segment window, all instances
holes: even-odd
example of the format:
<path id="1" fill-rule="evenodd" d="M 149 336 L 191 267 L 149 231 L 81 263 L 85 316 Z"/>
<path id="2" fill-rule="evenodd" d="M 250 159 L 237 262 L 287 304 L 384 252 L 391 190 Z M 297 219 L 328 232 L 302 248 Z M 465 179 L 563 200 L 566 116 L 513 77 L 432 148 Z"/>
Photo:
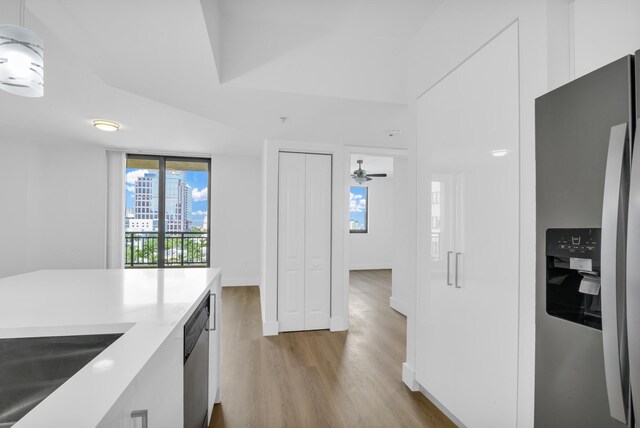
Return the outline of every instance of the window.
<path id="1" fill-rule="evenodd" d="M 125 264 L 126 268 L 145 267 L 206 267 L 210 265 L 209 205 L 208 190 L 210 186 L 210 159 L 128 155 L 127 159 L 125 185 L 126 198 L 125 213 Z"/>
<path id="2" fill-rule="evenodd" d="M 368 233 L 368 187 L 352 186 L 350 188 L 350 223 L 349 227 L 350 233 Z"/>

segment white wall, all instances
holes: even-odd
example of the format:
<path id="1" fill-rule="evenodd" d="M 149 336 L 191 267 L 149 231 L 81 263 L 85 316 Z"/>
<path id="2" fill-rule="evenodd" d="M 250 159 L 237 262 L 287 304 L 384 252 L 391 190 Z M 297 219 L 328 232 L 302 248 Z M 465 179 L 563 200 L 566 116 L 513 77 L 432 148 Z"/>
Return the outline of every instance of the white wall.
<path id="1" fill-rule="evenodd" d="M 5 160 L 0 171 L 0 198 L 3 207 L 0 211 L 0 222 L 3 226 L 3 244 L 0 248 L 0 277 L 41 269 L 80 268 L 101 268 L 105 266 L 106 159 L 104 149 L 79 145 L 67 145 L 51 143 L 41 144 L 1 141 L 0 146 L 0 158 Z"/>
<path id="2" fill-rule="evenodd" d="M 212 242 L 211 265 L 222 268 L 223 275 L 222 286 L 237 285 L 258 285 L 260 280 L 261 203 L 262 182 L 261 169 L 261 159 L 257 156 L 216 156 L 212 158 L 211 196 L 211 236 Z"/>
<path id="3" fill-rule="evenodd" d="M 572 20 L 569 25 L 573 28 L 573 53 L 574 73 L 575 77 L 579 77 L 640 49 L 640 26 L 638 20 L 640 16 L 640 2 L 636 0 L 618 0 L 612 1 L 590 0 L 577 0 L 573 3 Z"/>
<path id="4" fill-rule="evenodd" d="M 409 283 L 411 275 L 409 274 L 411 256 L 409 242 L 411 242 L 411 236 L 415 234 L 415 228 L 409 224 L 409 218 L 411 218 L 409 211 L 409 194 L 407 190 L 408 182 L 408 159 L 405 155 L 404 157 L 394 157 L 393 172 L 393 191 L 394 195 L 393 204 L 393 234 L 392 289 L 392 294 L 390 298 L 390 306 L 397 311 L 405 315 L 407 314 L 407 307 L 410 300 L 409 291 Z"/>
<path id="5" fill-rule="evenodd" d="M 349 233 L 348 264 L 350 270 L 365 269 L 391 269 L 394 258 L 393 254 L 394 246 L 393 233 L 394 224 L 393 220 L 394 208 L 394 177 L 390 175 L 386 178 L 377 178 L 367 183 L 368 191 L 368 211 L 368 233 Z M 352 181 L 351 185 L 358 185 Z"/>
<path id="6" fill-rule="evenodd" d="M 3 245 L 0 245 L 0 277 L 41 269 L 86 268 L 105 268 L 106 240 L 106 157 L 104 148 L 82 144 L 33 143 L 0 141 L 0 159 L 5 160 L 0 171 L 0 202 L 0 222 L 3 226 Z M 217 156 L 212 159 L 212 188 L 210 194 L 212 205 L 212 266 L 222 266 L 225 284 L 258 284 L 260 275 L 260 223 L 261 161 L 259 157 Z"/>
<path id="7" fill-rule="evenodd" d="M 416 176 L 416 98 L 436 83 L 505 28 L 517 20 L 519 35 L 519 69 L 520 103 L 519 119 L 520 133 L 520 215 L 521 221 L 520 236 L 519 373 L 518 398 L 518 426 L 533 426 L 535 312 L 535 171 L 534 98 L 547 91 L 546 11 L 546 0 L 489 0 L 480 2 L 472 0 L 448 0 L 431 16 L 411 42 L 411 55 L 409 73 L 409 110 L 413 126 L 408 129 L 409 147 L 409 172 L 410 192 L 408 213 L 413 216 L 409 223 L 417 224 L 415 200 L 425 195 L 417 195 L 415 190 Z M 410 388 L 417 389 L 414 372 L 415 362 L 415 339 L 416 335 L 415 304 L 407 306 L 407 361 L 403 367 L 403 379 Z M 416 291 L 415 274 L 417 263 L 415 238 L 411 243 L 413 253 L 409 296 L 415 296 Z M 484 109 L 485 105 L 477 105 L 476 109 Z"/>

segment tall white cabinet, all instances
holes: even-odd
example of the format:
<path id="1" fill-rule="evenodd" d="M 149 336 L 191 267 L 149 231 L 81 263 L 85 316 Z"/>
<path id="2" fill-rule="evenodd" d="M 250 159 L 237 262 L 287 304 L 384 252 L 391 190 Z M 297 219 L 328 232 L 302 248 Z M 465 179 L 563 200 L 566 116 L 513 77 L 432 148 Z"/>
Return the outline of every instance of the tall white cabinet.
<path id="1" fill-rule="evenodd" d="M 278 322 L 280 331 L 291 331 L 325 329 L 329 328 L 331 283 L 331 204 L 332 160 L 331 155 L 281 152 L 279 156 L 278 209 Z"/>
<path id="2" fill-rule="evenodd" d="M 517 25 L 512 25 L 417 100 L 418 139 L 417 144 L 418 170 L 419 260 L 416 320 L 416 379 L 425 390 L 467 427 L 516 427 L 518 350 L 519 222 L 519 128 L 518 38 Z"/>

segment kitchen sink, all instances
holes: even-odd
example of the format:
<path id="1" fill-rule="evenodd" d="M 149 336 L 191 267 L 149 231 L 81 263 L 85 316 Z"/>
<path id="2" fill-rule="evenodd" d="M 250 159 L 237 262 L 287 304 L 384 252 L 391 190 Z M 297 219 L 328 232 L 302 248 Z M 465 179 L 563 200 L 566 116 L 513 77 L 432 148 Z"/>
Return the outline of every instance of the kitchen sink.
<path id="1" fill-rule="evenodd" d="M 20 419 L 123 334 L 101 334 L 97 335 L 65 336 L 0 339 L 0 428 L 11 427 Z"/>

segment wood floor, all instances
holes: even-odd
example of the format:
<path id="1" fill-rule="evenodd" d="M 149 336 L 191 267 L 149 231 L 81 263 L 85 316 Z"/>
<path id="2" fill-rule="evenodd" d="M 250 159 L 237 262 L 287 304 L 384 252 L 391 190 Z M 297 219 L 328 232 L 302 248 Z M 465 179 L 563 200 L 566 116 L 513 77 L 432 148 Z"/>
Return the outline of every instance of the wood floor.
<path id="1" fill-rule="evenodd" d="M 368 427 L 451 427 L 455 426 L 422 394 L 409 391 L 401 380 L 401 365 L 405 358 L 406 318 L 389 308 L 391 272 L 387 270 L 372 271 L 353 271 L 350 277 L 350 330 L 346 332 L 315 331 L 311 332 L 283 333 L 272 337 L 263 337 L 260 313 L 259 291 L 257 287 L 240 287 L 224 288 L 222 292 L 222 329 L 221 382 L 222 404 L 215 406 L 212 427 L 221 428 L 252 427 Z"/>

